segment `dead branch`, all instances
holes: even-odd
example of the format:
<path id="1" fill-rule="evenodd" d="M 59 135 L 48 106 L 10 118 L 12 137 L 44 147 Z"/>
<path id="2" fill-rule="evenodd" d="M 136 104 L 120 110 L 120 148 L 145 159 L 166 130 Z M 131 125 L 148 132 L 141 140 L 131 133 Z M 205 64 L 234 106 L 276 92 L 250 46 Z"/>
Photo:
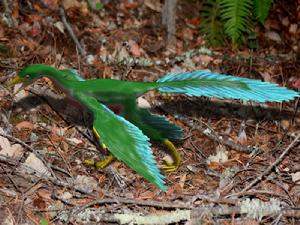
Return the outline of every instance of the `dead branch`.
<path id="1" fill-rule="evenodd" d="M 176 49 L 175 48 L 176 38 L 175 33 L 176 35 L 176 11 L 177 1 L 179 0 L 165 0 L 162 13 L 162 22 L 167 28 L 167 49 L 172 50 Z"/>
<path id="2" fill-rule="evenodd" d="M 223 145 L 227 146 L 232 149 L 241 152 L 248 153 L 259 152 L 263 152 L 263 151 L 255 147 L 242 145 L 234 142 L 225 137 L 218 134 L 208 126 L 207 127 L 206 129 L 200 128 L 199 126 L 195 127 L 188 119 L 182 116 L 176 115 L 177 116 L 173 116 L 178 119 L 190 127 L 191 127 L 196 130 L 210 139 L 219 143 Z M 158 107 L 167 113 L 173 115 L 175 114 L 168 109 L 164 107 Z"/>
<path id="3" fill-rule="evenodd" d="M 81 55 L 81 56 L 85 57 L 86 56 L 86 52 L 82 47 L 76 36 L 73 31 L 72 27 L 71 26 L 67 21 L 64 9 L 61 5 L 61 7 L 59 9 L 62 21 L 68 32 L 70 36 L 76 45 L 76 46 L 78 50 Z"/>
<path id="4" fill-rule="evenodd" d="M 103 209 L 86 209 L 83 212 L 76 214 L 76 218 L 73 218 L 73 222 L 93 221 L 100 222 L 116 222 L 120 224 L 126 224 L 130 223 L 135 224 L 163 224 L 178 223 L 184 221 L 188 221 L 192 224 L 197 224 L 207 217 L 228 217 L 234 215 L 241 215 L 239 206 L 226 207 L 218 206 L 211 207 L 209 206 L 205 206 L 192 209 L 177 209 L 174 211 L 160 211 L 160 213 L 156 213 L 145 215 L 138 213 L 131 212 L 127 213 L 103 213 Z M 296 209 L 288 208 L 290 209 L 284 209 L 277 214 L 286 217 L 300 218 L 300 211 Z"/>
<path id="5" fill-rule="evenodd" d="M 299 140 L 300 138 L 300 134 L 298 134 L 298 135 L 293 141 L 282 153 L 277 160 L 273 163 L 261 174 L 255 179 L 247 186 L 241 191 L 242 193 L 249 190 L 249 189 L 255 185 L 259 182 L 273 170 L 273 168 L 277 166 L 284 158 L 295 145 Z"/>

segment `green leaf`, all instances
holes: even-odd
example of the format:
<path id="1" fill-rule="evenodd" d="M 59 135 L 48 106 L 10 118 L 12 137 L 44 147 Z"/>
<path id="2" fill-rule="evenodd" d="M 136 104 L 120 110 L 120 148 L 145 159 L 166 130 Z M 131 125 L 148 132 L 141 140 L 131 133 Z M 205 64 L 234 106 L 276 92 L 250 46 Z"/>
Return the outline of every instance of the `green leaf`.
<path id="1" fill-rule="evenodd" d="M 270 8 L 272 1 L 273 0 L 253 0 L 254 5 L 254 9 L 255 15 L 258 21 L 262 24 L 264 24 L 265 21 L 268 16 Z"/>
<path id="2" fill-rule="evenodd" d="M 96 11 L 100 11 L 100 10 L 104 8 L 102 7 L 104 7 L 102 3 L 98 2 L 97 4 L 96 2 L 96 7 L 95 5 Z"/>
<path id="3" fill-rule="evenodd" d="M 244 32 L 248 31 L 251 27 L 251 18 L 252 4 L 252 0 L 220 0 L 221 9 L 220 7 L 221 15 L 221 17 L 224 22 L 224 28 L 225 32 L 231 39 L 233 44 L 235 45 L 240 41 L 242 36 Z"/>
<path id="4" fill-rule="evenodd" d="M 204 34 L 207 41 L 209 45 L 215 47 L 219 46 L 223 44 L 224 35 L 223 30 L 223 26 L 222 22 L 220 18 L 220 0 L 206 0 L 203 5 L 203 8 L 201 14 L 202 19 L 201 20 L 200 31 Z"/>
<path id="5" fill-rule="evenodd" d="M 48 220 L 46 218 L 42 217 L 40 220 L 40 225 L 48 225 Z"/>

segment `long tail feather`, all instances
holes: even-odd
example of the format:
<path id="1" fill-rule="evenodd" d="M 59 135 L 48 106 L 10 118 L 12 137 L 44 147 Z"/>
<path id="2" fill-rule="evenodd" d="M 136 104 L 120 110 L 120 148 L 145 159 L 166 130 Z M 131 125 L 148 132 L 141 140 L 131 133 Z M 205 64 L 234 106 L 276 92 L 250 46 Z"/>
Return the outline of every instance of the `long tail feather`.
<path id="1" fill-rule="evenodd" d="M 138 109 L 137 113 L 139 114 L 142 119 L 144 123 L 154 128 L 159 132 L 161 133 L 164 138 L 164 139 L 179 140 L 183 138 L 183 130 L 179 127 L 172 123 L 168 121 L 166 117 L 154 114 L 153 114 L 147 109 Z"/>
<path id="2" fill-rule="evenodd" d="M 200 96 L 224 98 L 229 98 L 245 100 L 254 100 L 260 102 L 272 101 L 279 102 L 286 100 L 290 100 L 298 96 L 300 96 L 298 92 L 279 86 L 275 83 L 263 82 L 259 80 L 250 79 L 216 73 L 211 72 L 207 70 L 198 70 L 200 71 L 186 72 L 174 74 L 169 74 L 157 81 L 158 83 L 162 83 L 162 85 L 159 89 L 159 91 L 169 93 L 178 93 L 185 94 L 189 96 Z"/>

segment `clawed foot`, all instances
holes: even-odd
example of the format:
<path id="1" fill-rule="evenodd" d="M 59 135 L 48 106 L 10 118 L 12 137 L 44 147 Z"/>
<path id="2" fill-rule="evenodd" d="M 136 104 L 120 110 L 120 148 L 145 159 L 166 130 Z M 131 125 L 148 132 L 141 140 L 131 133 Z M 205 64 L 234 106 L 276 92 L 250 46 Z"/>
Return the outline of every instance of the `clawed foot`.
<path id="1" fill-rule="evenodd" d="M 166 161 L 168 160 L 164 160 L 164 164 L 165 164 L 161 169 L 162 171 L 166 173 L 173 172 L 177 171 L 180 165 L 181 161 L 181 157 L 176 148 L 173 144 L 172 142 L 167 139 L 162 143 L 164 143 L 169 151 L 169 153 L 172 158 L 172 162 Z"/>
<path id="2" fill-rule="evenodd" d="M 103 169 L 108 166 L 108 165 L 112 163 L 112 162 L 115 158 L 110 152 L 109 154 L 105 159 L 101 160 L 99 160 L 87 159 L 83 161 L 83 164 L 87 166 L 93 166 L 97 168 L 98 169 Z M 94 126 L 93 128 L 93 132 L 95 136 L 98 141 L 100 140 L 100 136 Z M 108 152 L 108 149 L 105 144 L 101 143 L 99 144 L 104 152 Z"/>
<path id="3" fill-rule="evenodd" d="M 87 166 L 94 166 L 98 169 L 103 169 L 109 165 L 110 164 L 111 164 L 114 159 L 114 156 L 111 154 L 109 154 L 105 159 L 101 160 L 96 160 L 96 161 L 92 159 L 88 159 L 83 161 L 83 164 Z"/>
<path id="4" fill-rule="evenodd" d="M 95 162 L 95 167 L 98 169 L 103 169 L 111 164 L 115 158 L 114 157 L 111 153 L 103 160 L 99 160 Z"/>
<path id="5" fill-rule="evenodd" d="M 164 173 L 168 173 L 177 171 L 179 167 L 179 165 L 173 165 L 175 164 L 167 165 L 169 164 L 165 162 L 166 165 L 161 168 L 161 169 Z"/>

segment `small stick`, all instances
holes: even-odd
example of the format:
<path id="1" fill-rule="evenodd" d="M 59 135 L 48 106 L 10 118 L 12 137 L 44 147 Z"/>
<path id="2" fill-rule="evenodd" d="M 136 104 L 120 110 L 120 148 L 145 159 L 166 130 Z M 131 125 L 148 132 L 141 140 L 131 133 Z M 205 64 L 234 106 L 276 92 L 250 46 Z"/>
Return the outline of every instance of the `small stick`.
<path id="1" fill-rule="evenodd" d="M 289 152 L 295 145 L 298 141 L 300 138 L 300 134 L 298 134 L 298 135 L 293 141 L 282 153 L 277 160 L 273 163 L 261 174 L 255 179 L 246 187 L 240 192 L 242 193 L 248 191 L 248 190 L 260 181 L 271 172 L 273 168 L 279 164 Z"/>
<path id="2" fill-rule="evenodd" d="M 81 56 L 85 57 L 86 56 L 86 52 L 85 51 L 82 47 L 80 43 L 74 33 L 72 28 L 68 22 L 67 21 L 66 16 L 64 10 L 65 9 L 61 6 L 59 9 L 62 21 L 68 32 L 70 36 L 73 40 L 75 43 L 78 50 L 81 55 Z"/>
<path id="3" fill-rule="evenodd" d="M 0 132 L 0 136 L 1 136 L 16 142 L 29 150 L 39 159 L 40 159 L 47 168 L 53 177 L 56 178 L 56 176 L 52 169 L 51 168 L 48 164 L 40 155 L 40 154 L 37 153 L 37 151 L 27 144 L 21 140 L 13 136 Z"/>

